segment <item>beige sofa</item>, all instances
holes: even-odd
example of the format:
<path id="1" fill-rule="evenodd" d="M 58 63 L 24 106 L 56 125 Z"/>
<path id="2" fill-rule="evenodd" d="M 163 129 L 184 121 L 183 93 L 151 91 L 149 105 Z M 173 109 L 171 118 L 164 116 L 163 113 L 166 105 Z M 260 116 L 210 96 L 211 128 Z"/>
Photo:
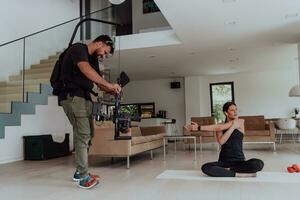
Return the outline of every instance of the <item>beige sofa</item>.
<path id="1" fill-rule="evenodd" d="M 131 131 L 132 133 L 132 140 L 114 140 L 114 127 L 112 123 L 104 126 L 95 126 L 94 137 L 92 141 L 92 145 L 89 151 L 89 155 L 94 155 L 106 157 L 127 157 L 127 168 L 131 167 L 130 166 L 130 156 L 131 156 L 147 151 L 151 151 L 151 160 L 153 157 L 152 150 L 159 148 L 163 146 L 163 138 L 166 134 L 165 126 L 141 127 L 133 127 Z"/>
<path id="2" fill-rule="evenodd" d="M 276 151 L 275 138 L 275 127 L 274 123 L 266 121 L 263 115 L 258 115 L 256 116 L 242 116 L 238 117 L 241 118 L 245 120 L 245 130 L 244 143 L 253 143 L 260 144 L 258 143 L 267 144 L 272 144 L 273 146 L 274 151 Z"/>

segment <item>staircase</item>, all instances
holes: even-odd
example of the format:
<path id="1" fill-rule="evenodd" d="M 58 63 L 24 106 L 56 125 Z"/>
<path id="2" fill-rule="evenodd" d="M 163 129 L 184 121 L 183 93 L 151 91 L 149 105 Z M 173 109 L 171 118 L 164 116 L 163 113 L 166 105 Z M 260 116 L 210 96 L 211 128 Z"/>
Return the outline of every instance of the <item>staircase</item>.
<path id="1" fill-rule="evenodd" d="M 55 63 L 58 58 L 58 54 L 54 55 L 48 57 L 48 59 L 44 59 L 40 61 L 40 64 L 31 65 L 31 68 L 25 70 L 25 102 L 26 102 L 28 92 L 40 92 L 40 85 L 41 83 L 45 84 L 49 84 L 49 81 L 52 70 Z M 11 113 L 12 111 L 11 106 L 13 102 L 22 102 L 23 98 L 22 91 L 23 93 L 22 84 L 22 72 L 18 75 L 13 75 L 9 76 L 9 81 L 5 82 L 0 82 L 0 113 Z"/>
<path id="2" fill-rule="evenodd" d="M 50 76 L 55 63 L 58 58 L 59 54 L 58 53 L 55 55 L 49 56 L 48 59 L 44 59 L 40 61 L 40 64 L 36 64 L 32 65 L 30 69 L 25 69 L 25 102 L 22 102 L 23 98 L 22 79 L 22 72 L 18 75 L 13 75 L 9 76 L 9 81 L 6 82 L 2 81 L 0 83 L 0 139 L 3 139 L 5 136 L 5 126 L 17 126 L 21 125 L 21 114 L 35 114 L 35 107 L 37 104 L 44 105 L 48 103 L 48 95 L 52 95 L 52 89 L 49 83 Z"/>
<path id="3" fill-rule="evenodd" d="M 48 59 L 44 59 L 40 61 L 40 64 L 31 65 L 31 68 L 25 70 L 25 102 L 22 102 L 23 98 L 22 91 L 23 93 L 22 84 L 22 72 L 18 75 L 13 75 L 9 76 L 9 81 L 5 82 L 0 82 L 0 139 L 3 139 L 5 136 L 5 126 L 21 126 L 21 114 L 35 114 L 35 105 L 46 105 L 48 102 L 48 96 L 52 94 L 52 88 L 50 85 L 50 77 L 55 63 L 59 56 L 59 52 L 55 55 L 49 56 Z M 105 96 L 102 91 L 96 90 L 94 91 L 99 93 L 109 101 L 110 95 Z M 104 73 L 109 79 L 110 74 L 109 70 L 105 70 Z M 95 102 L 97 97 L 91 96 Z"/>

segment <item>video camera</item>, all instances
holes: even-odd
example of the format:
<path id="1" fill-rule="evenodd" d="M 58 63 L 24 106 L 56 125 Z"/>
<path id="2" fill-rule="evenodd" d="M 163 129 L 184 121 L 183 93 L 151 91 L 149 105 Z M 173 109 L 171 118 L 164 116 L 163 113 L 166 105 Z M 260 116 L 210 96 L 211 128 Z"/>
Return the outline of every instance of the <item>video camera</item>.
<path id="1" fill-rule="evenodd" d="M 103 103 L 101 98 L 98 98 L 98 102 L 95 102 L 93 106 L 93 115 L 95 116 L 96 124 L 102 122 L 106 120 L 112 120 L 115 125 L 115 140 L 126 140 L 131 139 L 131 134 L 130 130 L 131 126 L 131 121 L 140 121 L 140 117 L 138 116 L 132 116 L 128 113 L 124 112 L 121 111 L 121 102 L 122 90 L 121 93 L 114 95 L 115 99 L 114 106 L 115 106 L 114 111 L 112 118 L 105 114 L 102 110 Z M 120 76 L 117 80 L 117 82 L 122 88 L 130 82 L 129 78 L 125 72 L 121 72 Z"/>

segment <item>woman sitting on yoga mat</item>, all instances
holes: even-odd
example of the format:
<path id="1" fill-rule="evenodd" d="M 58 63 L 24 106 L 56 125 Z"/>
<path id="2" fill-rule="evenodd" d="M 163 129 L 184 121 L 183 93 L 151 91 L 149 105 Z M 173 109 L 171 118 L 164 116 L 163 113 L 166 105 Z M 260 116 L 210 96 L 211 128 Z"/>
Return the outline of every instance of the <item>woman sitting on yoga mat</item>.
<path id="1" fill-rule="evenodd" d="M 190 125 L 185 126 L 185 129 L 189 131 L 197 130 L 206 131 L 217 131 L 217 141 L 221 146 L 221 150 L 219 156 L 219 160 L 216 162 L 211 162 L 204 164 L 201 168 L 204 174 L 214 177 L 256 177 L 256 172 L 261 171 L 264 165 L 263 161 L 258 159 L 253 158 L 249 160 L 245 160 L 245 157 L 243 151 L 243 138 L 245 130 L 244 129 L 244 119 L 238 119 L 237 112 L 237 108 L 234 102 L 226 102 L 223 107 L 223 111 L 226 117 L 226 120 L 224 124 L 209 125 L 198 127 L 198 124 L 194 122 Z"/>

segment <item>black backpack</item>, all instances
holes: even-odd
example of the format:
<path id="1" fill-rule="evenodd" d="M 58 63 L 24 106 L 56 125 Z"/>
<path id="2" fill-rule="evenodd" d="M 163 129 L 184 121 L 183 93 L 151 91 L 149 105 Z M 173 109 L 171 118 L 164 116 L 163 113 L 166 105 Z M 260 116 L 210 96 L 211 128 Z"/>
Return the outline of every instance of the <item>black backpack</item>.
<path id="1" fill-rule="evenodd" d="M 52 85 L 53 90 L 52 94 L 57 96 L 63 91 L 67 88 L 66 87 L 64 80 L 65 78 L 63 72 L 62 74 L 62 69 L 63 59 L 66 52 L 70 47 L 69 47 L 63 51 L 59 56 L 59 57 L 54 66 L 53 70 L 51 74 L 50 81 L 51 87 Z"/>
<path id="2" fill-rule="evenodd" d="M 85 78 L 80 76 L 76 76 L 77 73 L 75 71 L 68 69 L 64 69 L 63 66 L 63 60 L 66 53 L 73 45 L 71 45 L 61 53 L 59 57 L 54 66 L 50 79 L 50 83 L 53 89 L 52 94 L 56 96 L 58 96 L 63 92 L 68 92 L 73 90 L 73 91 L 79 88 L 83 90 L 93 94 L 95 96 L 99 95 L 93 91 L 93 82 Z"/>

